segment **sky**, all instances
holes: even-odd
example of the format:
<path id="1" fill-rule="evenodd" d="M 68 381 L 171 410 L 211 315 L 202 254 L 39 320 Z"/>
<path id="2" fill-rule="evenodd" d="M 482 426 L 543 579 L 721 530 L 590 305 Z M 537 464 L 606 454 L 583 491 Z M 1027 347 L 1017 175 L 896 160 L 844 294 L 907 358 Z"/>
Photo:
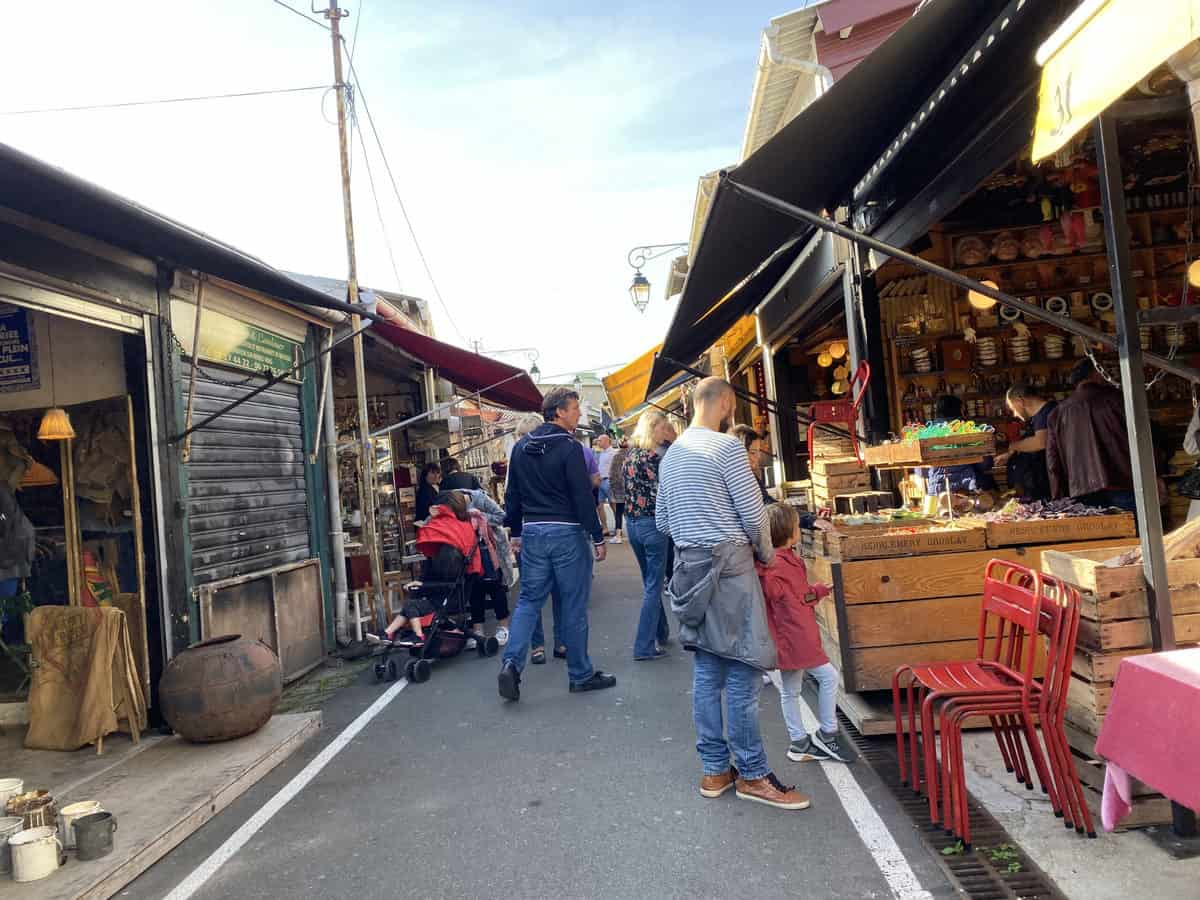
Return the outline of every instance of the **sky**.
<path id="1" fill-rule="evenodd" d="M 675 304 L 662 297 L 669 256 L 648 265 L 652 304 L 639 314 L 629 299 L 628 249 L 687 240 L 698 177 L 738 160 L 763 27 L 802 1 L 592 3 L 342 0 L 350 16 L 342 21 L 362 88 L 355 102 L 362 132 L 353 134 L 353 201 L 360 283 L 428 299 L 438 337 L 528 367 L 528 354 L 497 351 L 533 347 L 543 376 L 621 366 L 663 339 Z M 333 94 L 317 91 L 260 97 L 26 116 L 0 115 L 0 141 L 87 178 L 285 269 L 344 279 L 347 269 Z M 129 0 L 117 7 L 89 0 L 43 0 L 25 7 L 0 57 L 0 112 L 332 84 L 332 51 L 328 33 L 269 0 Z M 444 304 L 439 302 L 409 235 L 366 120 L 364 101 L 372 115 L 398 187 Z M 305 11 L 313 0 L 289 0 Z"/>

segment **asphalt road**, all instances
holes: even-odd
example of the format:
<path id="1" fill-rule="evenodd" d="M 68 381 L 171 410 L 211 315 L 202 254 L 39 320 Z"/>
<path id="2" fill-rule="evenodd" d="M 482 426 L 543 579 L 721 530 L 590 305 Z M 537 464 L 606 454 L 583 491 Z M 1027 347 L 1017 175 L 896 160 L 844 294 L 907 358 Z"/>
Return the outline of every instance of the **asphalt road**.
<path id="1" fill-rule="evenodd" d="M 628 546 L 620 546 L 598 568 L 592 600 L 591 650 L 595 665 L 619 676 L 616 690 L 569 695 L 563 661 L 527 668 L 520 704 L 504 703 L 495 693 L 497 662 L 468 654 L 441 665 L 427 684 L 408 686 L 192 895 L 202 899 L 295 897 L 557 898 L 744 897 L 884 898 L 898 896 L 866 844 L 878 847 L 878 834 L 860 834 L 819 765 L 788 762 L 786 734 L 773 688 L 763 690 L 762 721 L 771 761 L 785 783 L 796 783 L 814 798 L 809 811 L 784 812 L 739 800 L 732 794 L 706 801 L 696 793 L 700 773 L 690 713 L 691 658 L 672 641 L 670 659 L 636 664 L 630 653 L 641 593 L 636 564 Z M 383 693 L 369 672 L 325 704 L 323 733 L 126 889 L 122 897 L 165 898 Z M 937 898 L 956 895 L 908 820 L 866 765 L 856 763 L 850 772 L 898 846 L 921 887 Z"/>

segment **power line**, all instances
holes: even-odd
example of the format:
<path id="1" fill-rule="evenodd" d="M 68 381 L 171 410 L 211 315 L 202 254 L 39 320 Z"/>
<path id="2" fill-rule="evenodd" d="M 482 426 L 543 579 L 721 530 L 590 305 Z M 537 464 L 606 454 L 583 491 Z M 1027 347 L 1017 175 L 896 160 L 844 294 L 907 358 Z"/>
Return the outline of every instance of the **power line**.
<path id="1" fill-rule="evenodd" d="M 289 11 L 311 23 L 327 31 L 330 30 L 328 25 L 312 17 L 306 13 L 291 6 L 281 0 L 272 0 L 275 4 Z"/>
<path id="2" fill-rule="evenodd" d="M 112 109 L 190 102 L 252 97 L 281 94 L 286 94 L 330 89 L 329 85 L 316 85 L 312 86 L 218 94 L 119 102 L 101 104 L 0 111 L 0 116 L 16 116 L 66 112 Z"/>
<path id="3" fill-rule="evenodd" d="M 368 180 L 385 245 L 387 249 L 397 289 L 401 291 L 401 281 L 393 248 L 384 219 L 374 180 L 369 158 L 369 151 L 365 141 L 361 139 L 361 128 L 356 114 L 352 113 L 352 122 L 354 129 L 360 132 L 360 144 L 367 172 Z"/>
<path id="4" fill-rule="evenodd" d="M 357 95 L 360 99 L 376 144 L 379 151 L 394 194 L 419 258 L 436 297 L 453 329 L 464 343 L 468 343 L 464 333 L 455 321 L 441 293 L 422 248 L 400 193 L 385 150 L 369 109 L 367 100 L 351 57 L 348 61 L 351 77 L 354 82 Z"/>

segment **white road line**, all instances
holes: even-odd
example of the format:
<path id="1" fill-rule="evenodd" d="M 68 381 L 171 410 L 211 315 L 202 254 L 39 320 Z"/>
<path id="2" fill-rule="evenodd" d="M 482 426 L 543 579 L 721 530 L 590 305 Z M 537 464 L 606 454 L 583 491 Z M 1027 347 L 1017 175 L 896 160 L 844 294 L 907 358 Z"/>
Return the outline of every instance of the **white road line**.
<path id="1" fill-rule="evenodd" d="M 924 889 L 886 825 L 846 765 L 835 762 L 820 762 L 822 771 L 833 788 L 847 815 L 889 886 L 896 900 L 931 900 L 932 894 Z M 805 698 L 801 697 L 801 713 L 806 730 L 811 734 L 819 728 L 817 716 Z M 778 691 L 781 687 L 781 676 L 777 670 L 770 674 L 771 680 Z"/>
<path id="2" fill-rule="evenodd" d="M 168 894 L 165 900 L 186 900 L 191 897 L 266 824 L 325 768 L 407 685 L 407 680 L 402 679 L 393 685 L 351 723 L 299 773 L 281 789 L 187 877 Z"/>

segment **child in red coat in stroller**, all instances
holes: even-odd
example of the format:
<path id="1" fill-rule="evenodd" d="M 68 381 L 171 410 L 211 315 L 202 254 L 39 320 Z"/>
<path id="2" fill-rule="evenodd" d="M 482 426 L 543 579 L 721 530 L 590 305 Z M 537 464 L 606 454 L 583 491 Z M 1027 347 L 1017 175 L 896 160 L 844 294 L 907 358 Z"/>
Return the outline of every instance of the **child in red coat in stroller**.
<path id="1" fill-rule="evenodd" d="M 453 556 L 444 552 L 446 547 L 458 552 L 466 562 L 465 570 L 461 573 L 464 583 L 463 593 L 470 594 L 465 589 L 465 580 L 483 574 L 476 531 L 470 520 L 466 498 L 460 492 L 450 491 L 437 495 L 427 524 L 419 527 L 416 548 L 427 558 L 426 567 L 427 577 L 448 578 L 456 574 L 452 572 L 433 572 L 438 562 Z M 408 597 L 400 612 L 380 635 L 370 634 L 365 636 L 368 642 L 377 644 L 392 643 L 406 627 L 412 631 L 415 640 L 405 642 L 416 645 L 424 640 L 424 630 L 431 622 L 436 612 L 431 594 L 420 590 L 421 582 L 408 585 Z M 448 568 L 450 564 L 442 563 L 440 568 Z"/>

